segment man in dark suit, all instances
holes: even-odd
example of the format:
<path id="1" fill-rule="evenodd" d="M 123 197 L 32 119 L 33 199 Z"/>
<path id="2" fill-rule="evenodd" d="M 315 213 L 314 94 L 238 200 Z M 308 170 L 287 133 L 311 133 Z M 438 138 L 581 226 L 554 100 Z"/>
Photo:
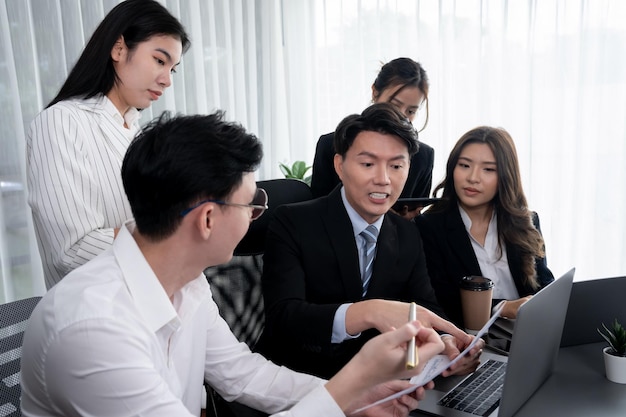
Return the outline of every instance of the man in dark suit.
<path id="1" fill-rule="evenodd" d="M 291 368 L 324 377 L 331 377 L 374 335 L 399 326 L 408 320 L 409 302 L 414 301 L 419 305 L 418 318 L 425 325 L 450 334 L 444 337 L 447 355 L 454 356 L 473 339 L 433 312 L 440 313 L 428 276 L 419 233 L 415 224 L 387 211 L 397 199 L 406 181 L 411 157 L 417 149 L 417 134 L 411 124 L 391 104 L 379 103 L 369 107 L 360 115 L 347 116 L 336 129 L 334 167 L 342 182 L 328 196 L 302 203 L 282 206 L 277 209 L 268 230 L 262 280 L 266 315 L 266 326 L 256 348 L 270 359 Z M 475 369 L 482 344 L 480 342 L 469 355 L 448 373 L 457 372 L 462 373 Z M 374 235 L 375 244 L 361 235 L 365 229 Z"/>

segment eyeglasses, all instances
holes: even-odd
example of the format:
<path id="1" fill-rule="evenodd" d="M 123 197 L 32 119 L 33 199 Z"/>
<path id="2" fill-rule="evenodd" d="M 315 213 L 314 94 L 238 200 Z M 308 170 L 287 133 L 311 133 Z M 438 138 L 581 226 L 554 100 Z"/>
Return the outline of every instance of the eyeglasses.
<path id="1" fill-rule="evenodd" d="M 268 198 L 267 194 L 265 190 L 261 188 L 257 188 L 255 196 L 251 204 L 246 204 L 232 203 L 219 200 L 215 200 L 211 199 L 204 200 L 189 208 L 184 210 L 179 214 L 183 217 L 193 210 L 197 208 L 206 203 L 210 202 L 221 205 L 243 207 L 252 208 L 251 220 L 255 220 L 259 218 L 268 208 Z"/>

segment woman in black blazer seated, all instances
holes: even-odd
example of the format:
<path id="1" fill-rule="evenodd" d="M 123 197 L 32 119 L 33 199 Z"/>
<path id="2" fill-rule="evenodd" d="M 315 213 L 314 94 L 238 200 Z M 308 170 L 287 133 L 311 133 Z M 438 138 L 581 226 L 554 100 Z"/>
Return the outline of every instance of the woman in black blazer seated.
<path id="1" fill-rule="evenodd" d="M 435 188 L 434 195 L 441 189 L 444 200 L 435 204 L 416 219 L 423 241 L 428 270 L 438 301 L 451 321 L 463 328 L 463 321 L 459 285 L 461 278 L 468 275 L 480 275 L 494 280 L 494 305 L 505 304 L 501 315 L 515 319 L 519 307 L 540 289 L 552 282 L 554 278 L 546 263 L 544 242 L 540 232 L 538 215 L 529 210 L 522 187 L 518 159 L 514 143 L 508 132 L 503 129 L 484 126 L 473 129 L 462 136 L 452 150 L 447 163 L 445 180 Z"/>
<path id="2" fill-rule="evenodd" d="M 388 102 L 395 106 L 412 122 L 416 116 L 419 108 L 425 106 L 426 112 L 425 123 L 419 131 L 424 129 L 428 121 L 428 100 L 429 82 L 426 72 L 420 64 L 409 58 L 397 58 L 383 65 L 372 86 L 372 103 Z M 311 186 L 313 197 L 327 196 L 340 181 L 335 171 L 333 162 L 335 153 L 333 145 L 334 133 L 328 133 L 319 138 L 314 159 Z M 412 157 L 408 178 L 399 198 L 416 197 L 428 197 L 432 184 L 432 173 L 434 162 L 434 152 L 433 148 L 418 140 L 418 152 Z M 420 213 L 420 207 L 410 212 L 399 213 L 410 220 Z"/>

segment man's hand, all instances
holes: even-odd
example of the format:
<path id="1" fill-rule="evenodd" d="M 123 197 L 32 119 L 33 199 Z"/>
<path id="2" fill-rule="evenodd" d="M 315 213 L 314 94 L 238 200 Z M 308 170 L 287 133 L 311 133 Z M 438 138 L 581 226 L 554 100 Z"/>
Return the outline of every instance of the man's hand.
<path id="1" fill-rule="evenodd" d="M 359 302 L 352 304 L 348 309 L 346 313 L 346 328 L 349 334 L 357 334 L 371 328 L 375 328 L 382 333 L 387 331 L 392 328 L 398 328 L 406 323 L 409 315 L 409 303 L 397 301 L 377 299 L 372 299 Z M 417 320 L 425 327 L 432 328 L 441 332 L 449 334 L 453 336 L 466 346 L 471 342 L 472 337 L 453 324 L 427 309 L 419 305 L 417 307 Z"/>
<path id="2" fill-rule="evenodd" d="M 419 401 L 424 399 L 425 389 L 432 389 L 435 384 L 431 381 L 426 385 L 418 388 L 410 394 L 406 394 L 398 398 L 391 400 L 370 408 L 359 413 L 352 414 L 347 410 L 346 415 L 363 417 L 367 416 L 378 417 L 406 417 L 410 412 L 418 407 Z M 395 380 L 376 386 L 364 395 L 355 409 L 368 405 L 408 388 L 414 386 L 407 380 Z"/>
<path id="3" fill-rule="evenodd" d="M 457 340 L 456 344 L 459 345 L 468 346 L 474 338 L 453 324 L 453 323 L 446 320 L 429 310 L 418 305 L 417 308 L 417 318 L 425 327 L 429 327 L 441 332 L 451 335 Z"/>
<path id="4" fill-rule="evenodd" d="M 480 356 L 485 345 L 484 340 L 480 339 L 465 356 L 441 374 L 445 377 L 452 375 L 463 375 L 468 374 L 476 370 L 480 363 Z M 471 343 L 475 336 L 467 335 L 471 338 L 469 343 L 465 343 L 450 335 L 444 335 L 442 338 L 445 347 L 443 352 L 451 361 L 455 358 Z"/>
<path id="5" fill-rule="evenodd" d="M 416 217 L 420 215 L 422 210 L 423 210 L 423 206 L 419 206 L 412 210 L 409 210 L 408 205 L 403 205 L 402 210 L 398 211 L 391 209 L 389 210 L 408 220 L 412 220 Z"/>
<path id="6" fill-rule="evenodd" d="M 420 372 L 421 367 L 406 370 L 407 346 L 409 340 L 414 339 L 418 348 L 419 363 L 424 363 L 443 351 L 444 344 L 439 335 L 432 329 L 423 326 L 417 321 L 410 323 L 405 323 L 402 327 L 385 332 L 368 341 L 354 357 L 336 374 L 326 383 L 325 387 L 342 410 L 356 410 L 377 400 L 384 398 L 381 394 L 379 385 L 391 381 L 410 378 Z M 393 414 L 412 407 L 416 404 L 409 397 L 397 402 L 395 406 L 386 406 L 382 408 Z"/>

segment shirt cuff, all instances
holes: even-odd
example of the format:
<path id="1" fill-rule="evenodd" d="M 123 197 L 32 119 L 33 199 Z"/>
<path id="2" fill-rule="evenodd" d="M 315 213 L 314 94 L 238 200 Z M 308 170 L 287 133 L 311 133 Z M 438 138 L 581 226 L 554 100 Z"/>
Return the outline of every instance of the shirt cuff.
<path id="1" fill-rule="evenodd" d="M 323 416 L 328 417 L 344 417 L 345 415 L 328 391 L 326 390 L 325 386 L 320 386 L 304 397 L 295 405 L 290 410 L 276 414 L 273 414 L 271 417 L 287 416 L 294 417 Z"/>
<path id="2" fill-rule="evenodd" d="M 335 313 L 332 332 L 331 343 L 340 343 L 344 341 L 349 339 L 353 339 L 359 337 L 361 333 L 359 333 L 356 335 L 351 335 L 347 333 L 346 326 L 346 314 L 347 310 L 353 303 L 347 303 L 339 306 Z"/>
<path id="3" fill-rule="evenodd" d="M 491 315 L 495 314 L 506 301 L 507 300 L 502 300 L 492 308 Z"/>

